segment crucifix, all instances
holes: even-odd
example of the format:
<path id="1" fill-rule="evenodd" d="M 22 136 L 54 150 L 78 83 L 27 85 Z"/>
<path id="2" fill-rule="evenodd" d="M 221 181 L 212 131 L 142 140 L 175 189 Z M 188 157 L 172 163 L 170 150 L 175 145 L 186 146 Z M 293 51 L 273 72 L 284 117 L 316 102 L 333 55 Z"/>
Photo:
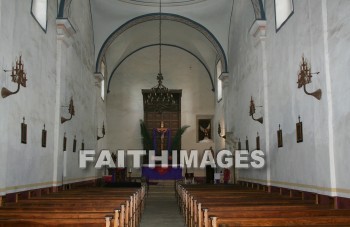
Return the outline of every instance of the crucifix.
<path id="1" fill-rule="evenodd" d="M 165 122 L 161 121 L 161 125 L 160 128 L 155 129 L 157 130 L 157 132 L 161 134 L 161 141 L 160 150 L 162 151 L 164 148 L 164 142 L 165 134 L 168 130 L 169 129 L 164 127 L 164 123 Z"/>

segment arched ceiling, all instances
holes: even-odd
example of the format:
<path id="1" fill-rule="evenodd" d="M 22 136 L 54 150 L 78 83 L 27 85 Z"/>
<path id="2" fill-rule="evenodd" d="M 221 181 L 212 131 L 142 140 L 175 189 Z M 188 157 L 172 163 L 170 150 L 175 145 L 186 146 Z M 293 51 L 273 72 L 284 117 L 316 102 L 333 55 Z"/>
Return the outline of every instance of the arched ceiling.
<path id="1" fill-rule="evenodd" d="M 234 6 L 234 0 L 162 0 L 162 44 L 169 46 L 176 47 L 193 55 L 206 69 L 213 83 L 213 76 L 216 70 L 215 67 L 217 61 L 221 60 L 223 64 L 223 72 L 227 72 L 227 60 L 226 55 L 228 51 L 230 28 L 231 13 Z M 103 57 L 106 60 L 109 76 L 114 72 L 124 60 L 136 52 L 141 51 L 150 46 L 153 46 L 159 43 L 158 31 L 159 21 L 159 0 L 91 0 L 91 6 L 94 34 L 95 48 L 96 72 L 99 72 L 100 63 Z M 257 20 L 264 19 L 263 0 L 251 0 Z"/>
<path id="2" fill-rule="evenodd" d="M 202 61 L 212 74 L 215 70 L 215 61 L 219 59 L 226 61 L 227 46 L 229 31 L 231 11 L 233 0 L 222 0 L 218 1 L 208 0 L 162 0 L 162 43 L 179 47 L 184 49 L 197 57 L 200 61 Z M 159 16 L 159 0 L 92 0 L 91 3 L 94 31 L 95 47 L 96 71 L 99 71 L 98 64 L 103 55 L 106 59 L 108 67 L 109 73 L 113 71 L 123 59 L 131 53 L 138 49 L 148 45 L 153 45 L 159 42 L 158 34 Z"/>

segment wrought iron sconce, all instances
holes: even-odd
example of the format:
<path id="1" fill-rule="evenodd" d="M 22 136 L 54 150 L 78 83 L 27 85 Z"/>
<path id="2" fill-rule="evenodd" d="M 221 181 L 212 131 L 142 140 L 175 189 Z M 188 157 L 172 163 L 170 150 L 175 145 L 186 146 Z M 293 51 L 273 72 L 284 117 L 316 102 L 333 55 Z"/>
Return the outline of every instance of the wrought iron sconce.
<path id="1" fill-rule="evenodd" d="M 278 148 L 283 147 L 283 138 L 282 129 L 280 127 L 280 123 L 279 126 L 279 130 L 277 132 L 277 138 L 278 144 Z"/>
<path id="2" fill-rule="evenodd" d="M 226 135 L 221 135 L 221 126 L 219 122 L 218 124 L 218 133 L 219 137 L 224 138 L 222 139 L 226 139 Z"/>
<path id="3" fill-rule="evenodd" d="M 256 150 L 260 150 L 260 138 L 259 133 L 257 133 L 256 142 Z"/>
<path id="4" fill-rule="evenodd" d="M 17 83 L 18 86 L 16 91 L 13 92 L 4 87 L 2 88 L 1 93 L 2 98 L 5 98 L 11 95 L 15 94 L 19 92 L 21 86 L 26 87 L 26 83 L 27 79 L 26 74 L 24 71 L 24 65 L 22 62 L 21 56 L 20 55 L 19 60 L 20 61 L 16 60 L 16 67 L 12 66 L 12 70 L 4 70 L 4 72 L 11 72 L 12 82 Z"/>
<path id="5" fill-rule="evenodd" d="M 68 108 L 69 112 L 70 116 L 71 114 L 70 118 L 67 118 L 61 117 L 61 124 L 65 123 L 67 121 L 71 120 L 72 118 L 75 114 L 75 110 L 73 100 L 73 98 L 71 98 L 70 103 Z"/>
<path id="6" fill-rule="evenodd" d="M 252 118 L 253 120 L 257 121 L 262 124 L 263 124 L 263 117 L 261 117 L 257 119 L 254 118 L 255 110 L 255 106 L 253 98 L 251 97 L 250 105 L 250 109 L 249 114 Z M 263 106 L 259 106 L 257 107 L 261 107 Z"/>
<path id="7" fill-rule="evenodd" d="M 296 129 L 297 143 L 303 142 L 303 126 L 301 121 L 300 120 L 300 116 L 298 117 L 299 121 L 300 122 L 296 123 Z"/>
<path id="8" fill-rule="evenodd" d="M 105 129 L 104 123 L 103 121 L 102 133 L 102 137 L 101 137 L 97 135 L 97 140 L 99 140 L 103 138 L 104 138 L 105 134 L 106 134 Z"/>
<path id="9" fill-rule="evenodd" d="M 25 117 L 23 117 L 23 123 L 21 123 L 21 143 L 23 144 L 27 144 L 27 124 L 25 122 Z"/>
<path id="10" fill-rule="evenodd" d="M 304 57 L 305 56 L 302 56 L 302 60 L 300 64 L 300 68 L 298 74 L 298 82 L 297 80 L 298 88 L 304 87 L 304 92 L 308 95 L 310 95 L 314 97 L 319 100 L 321 99 L 322 95 L 322 90 L 320 89 L 310 93 L 306 90 L 306 85 L 311 83 L 312 74 L 314 74 L 318 75 L 320 72 L 311 73 L 311 66 Z"/>
<path id="11" fill-rule="evenodd" d="M 42 147 L 45 148 L 46 148 L 47 133 L 47 130 L 45 128 L 45 123 L 44 125 L 44 129 L 42 131 Z"/>

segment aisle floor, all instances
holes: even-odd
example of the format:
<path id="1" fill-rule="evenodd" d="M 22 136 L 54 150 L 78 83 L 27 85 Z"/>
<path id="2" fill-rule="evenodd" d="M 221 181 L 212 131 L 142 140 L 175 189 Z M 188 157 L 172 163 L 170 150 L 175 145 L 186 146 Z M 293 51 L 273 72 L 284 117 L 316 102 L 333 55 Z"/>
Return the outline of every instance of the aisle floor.
<path id="1" fill-rule="evenodd" d="M 141 221 L 141 227 L 184 227 L 185 225 L 183 216 L 180 213 L 175 196 L 174 186 L 170 185 L 154 185 L 150 186 L 148 196 L 146 199 L 145 208 Z"/>

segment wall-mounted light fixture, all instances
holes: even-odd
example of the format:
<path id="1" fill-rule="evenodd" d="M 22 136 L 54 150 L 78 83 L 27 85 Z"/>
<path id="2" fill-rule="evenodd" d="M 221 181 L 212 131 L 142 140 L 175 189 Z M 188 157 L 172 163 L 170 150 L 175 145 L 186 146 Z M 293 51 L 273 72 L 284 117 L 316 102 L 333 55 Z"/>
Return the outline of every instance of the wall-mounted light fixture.
<path id="1" fill-rule="evenodd" d="M 104 138 L 105 134 L 106 134 L 105 129 L 104 123 L 103 121 L 102 133 L 102 137 L 98 136 L 98 132 L 97 135 L 97 140 L 99 140 L 103 138 Z"/>
<path id="2" fill-rule="evenodd" d="M 312 74 L 314 74 L 318 75 L 320 72 L 311 73 L 311 66 L 304 57 L 305 56 L 302 56 L 302 60 L 299 67 L 300 67 L 298 74 L 298 82 L 297 80 L 298 88 L 304 87 L 304 92 L 308 95 L 310 95 L 314 97 L 319 100 L 320 100 L 322 96 L 322 92 L 321 89 L 319 89 L 314 92 L 309 93 L 306 89 L 306 85 L 311 83 Z"/>
<path id="3" fill-rule="evenodd" d="M 262 125 L 263 123 L 263 117 L 261 117 L 257 119 L 254 118 L 255 109 L 255 105 L 254 102 L 253 97 L 251 97 L 250 104 L 250 109 L 249 114 L 252 118 L 252 119 L 261 123 Z M 259 106 L 257 107 L 261 107 L 263 106 Z"/>
<path id="4" fill-rule="evenodd" d="M 16 67 L 12 66 L 12 70 L 4 70 L 4 72 L 11 72 L 12 82 L 17 83 L 18 86 L 16 91 L 12 92 L 6 88 L 4 86 L 1 91 L 1 95 L 4 99 L 5 98 L 11 95 L 18 93 L 20 89 L 20 86 L 26 87 L 26 83 L 27 79 L 26 74 L 24 71 L 24 65 L 22 62 L 21 56 L 20 55 L 19 60 L 20 61 L 16 60 Z"/>
<path id="5" fill-rule="evenodd" d="M 65 123 L 67 121 L 71 120 L 72 118 L 75 114 L 75 110 L 72 96 L 70 102 L 70 103 L 68 107 L 69 114 L 71 115 L 70 118 L 67 118 L 61 117 L 61 124 Z"/>
<path id="6" fill-rule="evenodd" d="M 219 137 L 224 138 L 222 139 L 226 139 L 226 135 L 221 135 L 221 126 L 219 122 L 218 124 L 218 133 Z"/>

